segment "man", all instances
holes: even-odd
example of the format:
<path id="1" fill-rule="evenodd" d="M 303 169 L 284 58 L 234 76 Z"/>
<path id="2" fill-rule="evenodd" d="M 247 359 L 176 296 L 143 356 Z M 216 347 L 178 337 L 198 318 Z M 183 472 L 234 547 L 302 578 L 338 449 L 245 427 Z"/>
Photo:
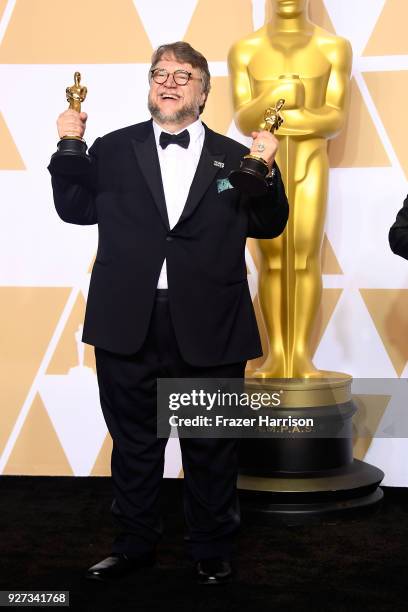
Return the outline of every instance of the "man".
<path id="1" fill-rule="evenodd" d="M 408 260 L 408 197 L 403 201 L 403 206 L 398 213 L 396 219 L 389 232 L 389 241 L 391 249 L 394 253 Z"/>
<path id="2" fill-rule="evenodd" d="M 99 244 L 89 290 L 83 340 L 94 346 L 101 403 L 104 417 L 113 440 L 112 477 L 115 497 L 111 509 L 121 529 L 113 544 L 111 555 L 88 570 L 87 578 L 103 580 L 155 563 L 155 548 L 161 533 L 158 501 L 166 441 L 156 436 L 156 382 L 159 377 L 212 378 L 243 378 L 246 361 L 261 355 L 260 341 L 247 282 L 244 251 L 246 237 L 271 238 L 282 233 L 288 218 L 288 206 L 278 167 L 274 167 L 267 196 L 255 198 L 244 197 L 227 182 L 229 172 L 237 168 L 247 148 L 204 127 L 199 118 L 210 90 L 210 76 L 206 59 L 185 42 L 161 46 L 152 57 L 148 106 L 153 119 L 99 137 L 89 151 L 93 163 L 86 181 L 52 176 L 56 211 L 65 222 L 99 225 Z M 236 491 L 237 463 L 235 439 L 186 439 L 180 439 L 184 471 L 184 504 L 189 546 L 198 581 L 206 585 L 230 580 L 233 539 L 239 525 L 239 510 Z M 57 122 L 59 135 L 84 135 L 86 114 L 69 110 L 61 114 Z M 255 133 L 251 151 L 259 156 L 258 147 L 272 171 L 277 147 L 276 138 L 267 132 Z"/>

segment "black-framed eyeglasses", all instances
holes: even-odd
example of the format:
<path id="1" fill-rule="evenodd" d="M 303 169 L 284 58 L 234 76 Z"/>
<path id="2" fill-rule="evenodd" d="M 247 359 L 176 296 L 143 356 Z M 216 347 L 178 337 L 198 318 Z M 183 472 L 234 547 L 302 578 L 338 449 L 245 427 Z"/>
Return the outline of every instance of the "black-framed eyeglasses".
<path id="1" fill-rule="evenodd" d="M 181 86 L 185 86 L 191 80 L 202 80 L 198 77 L 193 77 L 192 73 L 181 69 L 176 70 L 172 74 L 165 69 L 161 68 L 157 68 L 150 71 L 151 77 L 157 84 L 162 84 L 166 83 L 170 75 L 172 75 L 175 83 Z"/>

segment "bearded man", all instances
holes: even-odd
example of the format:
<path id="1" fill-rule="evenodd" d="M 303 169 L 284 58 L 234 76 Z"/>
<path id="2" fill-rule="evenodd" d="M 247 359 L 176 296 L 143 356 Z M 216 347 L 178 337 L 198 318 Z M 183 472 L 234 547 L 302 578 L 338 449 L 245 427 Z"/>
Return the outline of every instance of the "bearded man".
<path id="1" fill-rule="evenodd" d="M 270 132 L 253 132 L 252 154 L 261 154 L 271 169 L 267 195 L 260 197 L 243 196 L 228 182 L 228 176 L 248 150 L 240 144 L 209 129 L 199 120 L 211 87 L 207 59 L 187 43 L 179 42 L 159 47 L 152 57 L 148 106 L 152 119 L 110 133 L 97 139 L 89 151 L 91 159 L 89 176 L 82 178 L 52 175 L 55 207 L 63 221 L 79 224 L 99 224 L 99 244 L 90 282 L 83 336 L 84 342 L 94 345 L 101 406 L 113 443 L 111 467 L 114 492 L 112 512 L 121 530 L 112 544 L 110 556 L 90 568 L 85 577 L 96 580 L 106 580 L 156 563 L 156 547 L 162 531 L 158 502 L 167 440 L 156 436 L 156 384 L 159 377 L 196 378 L 243 378 L 247 360 L 261 356 L 261 346 L 247 279 L 245 259 L 246 237 L 272 239 L 284 230 L 288 216 L 288 203 L 275 159 L 277 140 Z M 180 438 L 184 472 L 184 504 L 188 544 L 198 581 L 204 585 L 230 581 L 233 544 L 240 520 L 237 492 L 237 440 L 210 438 Z M 67 109 L 57 120 L 59 136 L 84 136 L 86 114 Z"/>

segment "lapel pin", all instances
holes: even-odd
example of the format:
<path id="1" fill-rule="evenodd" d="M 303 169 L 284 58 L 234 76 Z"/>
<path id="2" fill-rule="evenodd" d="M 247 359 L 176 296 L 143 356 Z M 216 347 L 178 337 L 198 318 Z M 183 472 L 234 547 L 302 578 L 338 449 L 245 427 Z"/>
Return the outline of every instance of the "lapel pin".
<path id="1" fill-rule="evenodd" d="M 217 160 L 216 159 L 213 163 L 213 164 L 215 167 L 224 168 L 224 163 Z"/>

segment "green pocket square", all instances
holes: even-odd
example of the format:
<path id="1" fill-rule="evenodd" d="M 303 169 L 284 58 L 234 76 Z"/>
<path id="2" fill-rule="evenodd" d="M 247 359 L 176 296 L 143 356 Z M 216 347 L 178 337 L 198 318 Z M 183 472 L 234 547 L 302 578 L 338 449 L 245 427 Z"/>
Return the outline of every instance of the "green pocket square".
<path id="1" fill-rule="evenodd" d="M 218 193 L 220 193 L 228 189 L 233 189 L 233 185 L 230 182 L 228 178 L 225 178 L 221 179 L 217 179 L 217 189 Z"/>

